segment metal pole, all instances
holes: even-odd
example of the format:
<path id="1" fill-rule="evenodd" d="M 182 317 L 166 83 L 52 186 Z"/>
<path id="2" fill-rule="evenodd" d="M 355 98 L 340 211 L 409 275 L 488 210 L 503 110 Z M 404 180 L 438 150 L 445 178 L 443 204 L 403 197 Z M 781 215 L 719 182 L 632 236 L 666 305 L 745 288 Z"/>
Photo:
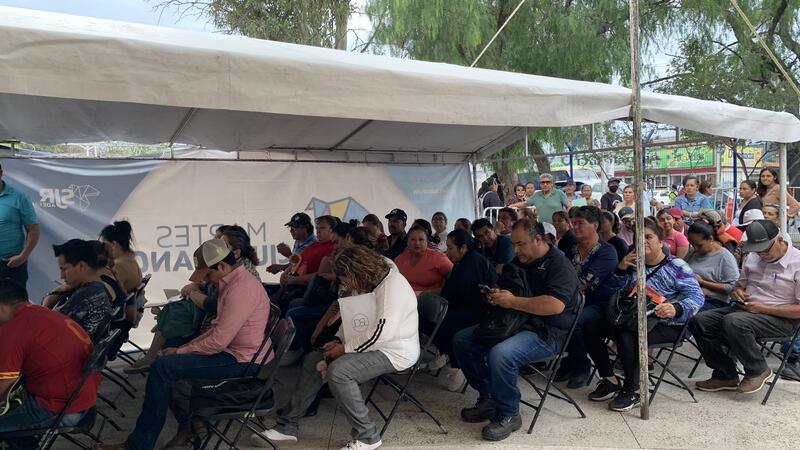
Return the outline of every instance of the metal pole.
<path id="1" fill-rule="evenodd" d="M 477 196 L 476 186 L 477 180 L 477 169 L 476 164 L 477 164 L 475 155 L 473 154 L 470 158 L 470 162 L 472 174 L 472 180 L 471 187 L 473 202 L 475 216 L 476 220 L 480 214 Z"/>
<path id="2" fill-rule="evenodd" d="M 569 168 L 570 180 L 571 178 L 574 182 L 574 153 L 575 149 L 574 145 L 570 144 L 568 144 L 569 154 Z"/>
<path id="3" fill-rule="evenodd" d="M 736 200 L 737 196 L 738 178 L 738 163 L 737 152 L 738 142 L 734 141 L 732 146 L 733 168 L 733 192 L 732 196 L 734 200 L 733 205 L 733 212 L 731 224 L 736 217 L 737 211 L 738 206 Z"/>
<path id="4" fill-rule="evenodd" d="M 779 190 L 780 222 L 781 230 L 783 233 L 787 233 L 787 205 L 788 185 L 787 162 L 787 143 L 781 143 L 779 147 L 779 178 L 781 186 Z"/>
<path id="5" fill-rule="evenodd" d="M 633 123 L 634 174 L 636 198 L 643 199 L 643 182 L 644 176 L 643 151 L 641 131 L 641 125 L 640 82 L 639 78 L 640 66 L 639 11 L 638 0 L 629 0 L 629 15 L 631 59 L 631 109 L 630 113 Z M 638 206 L 635 210 L 636 229 L 635 234 L 637 288 L 638 308 L 638 325 L 640 393 L 641 406 L 640 412 L 641 418 L 645 420 L 649 419 L 649 394 L 647 365 L 648 361 L 648 344 L 647 340 L 645 278 L 644 241 L 644 218 L 645 212 Z"/>
<path id="6" fill-rule="evenodd" d="M 525 157 L 529 157 L 530 156 L 529 151 L 529 136 L 528 127 L 525 127 L 525 137 L 524 141 Z"/>

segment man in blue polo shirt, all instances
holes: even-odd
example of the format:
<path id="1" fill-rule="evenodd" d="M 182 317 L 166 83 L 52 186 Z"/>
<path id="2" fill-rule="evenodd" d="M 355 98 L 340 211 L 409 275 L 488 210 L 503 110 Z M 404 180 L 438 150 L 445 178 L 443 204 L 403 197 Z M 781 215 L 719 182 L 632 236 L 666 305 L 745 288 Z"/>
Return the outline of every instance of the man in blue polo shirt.
<path id="1" fill-rule="evenodd" d="M 27 284 L 28 275 L 27 270 L 27 260 L 37 243 L 40 233 L 37 217 L 30 199 L 21 192 L 15 189 L 2 180 L 3 174 L 2 166 L 0 164 L 0 278 L 10 278 L 23 286 Z"/>

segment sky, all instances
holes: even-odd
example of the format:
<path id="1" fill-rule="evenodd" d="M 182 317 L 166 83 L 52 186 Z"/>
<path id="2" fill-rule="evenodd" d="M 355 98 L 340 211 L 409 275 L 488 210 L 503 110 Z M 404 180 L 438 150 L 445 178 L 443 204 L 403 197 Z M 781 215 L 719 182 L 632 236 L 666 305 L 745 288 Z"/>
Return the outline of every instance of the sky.
<path id="1" fill-rule="evenodd" d="M 156 6 L 160 0 L 65 0 L 0 0 L 0 6 L 8 6 L 56 12 L 107 19 L 178 28 L 197 31 L 213 32 L 217 30 L 206 18 L 188 17 L 181 17 L 177 9 L 168 9 L 162 13 Z"/>

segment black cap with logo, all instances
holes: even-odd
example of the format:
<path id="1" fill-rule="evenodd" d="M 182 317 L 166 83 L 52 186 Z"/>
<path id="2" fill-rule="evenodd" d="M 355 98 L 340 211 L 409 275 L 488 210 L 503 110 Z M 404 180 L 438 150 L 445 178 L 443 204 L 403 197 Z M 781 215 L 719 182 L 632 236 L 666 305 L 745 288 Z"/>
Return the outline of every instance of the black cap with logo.
<path id="1" fill-rule="evenodd" d="M 285 226 L 296 228 L 297 227 L 310 225 L 312 223 L 310 218 L 307 214 L 303 213 L 296 213 L 291 217 L 290 221 L 285 224 Z"/>
<path id="2" fill-rule="evenodd" d="M 407 221 L 407 214 L 402 209 L 396 208 L 392 210 L 384 217 L 388 219 L 397 218 L 398 218 L 404 221 L 404 222 Z"/>

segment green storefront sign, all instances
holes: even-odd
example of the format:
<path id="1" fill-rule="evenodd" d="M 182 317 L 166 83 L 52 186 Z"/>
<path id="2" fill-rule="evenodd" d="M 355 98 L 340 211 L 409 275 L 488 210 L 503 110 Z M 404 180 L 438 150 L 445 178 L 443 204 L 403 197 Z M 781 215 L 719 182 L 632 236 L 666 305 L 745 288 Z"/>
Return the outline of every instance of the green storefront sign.
<path id="1" fill-rule="evenodd" d="M 714 167 L 714 156 L 713 149 L 707 146 L 689 146 L 687 147 L 655 148 L 646 149 L 645 157 L 647 170 L 690 169 Z M 613 157 L 614 165 L 614 170 L 624 172 L 633 170 L 633 151 L 610 153 L 598 155 L 604 163 Z M 598 157 L 593 155 L 575 155 L 573 162 L 576 167 L 583 166 L 592 167 L 598 165 Z M 559 156 L 552 163 L 553 170 L 569 168 L 569 156 Z"/>

